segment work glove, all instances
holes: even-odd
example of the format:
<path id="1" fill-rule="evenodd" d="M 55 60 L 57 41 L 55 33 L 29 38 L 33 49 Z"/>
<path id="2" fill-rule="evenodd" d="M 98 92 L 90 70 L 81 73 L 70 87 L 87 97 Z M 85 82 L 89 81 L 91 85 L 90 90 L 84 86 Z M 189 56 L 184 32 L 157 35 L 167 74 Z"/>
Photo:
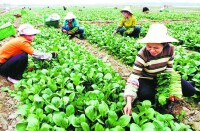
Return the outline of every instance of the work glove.
<path id="1" fill-rule="evenodd" d="M 57 53 L 53 52 L 54 53 L 50 53 L 52 54 L 52 58 L 55 58 L 59 55 Z"/>

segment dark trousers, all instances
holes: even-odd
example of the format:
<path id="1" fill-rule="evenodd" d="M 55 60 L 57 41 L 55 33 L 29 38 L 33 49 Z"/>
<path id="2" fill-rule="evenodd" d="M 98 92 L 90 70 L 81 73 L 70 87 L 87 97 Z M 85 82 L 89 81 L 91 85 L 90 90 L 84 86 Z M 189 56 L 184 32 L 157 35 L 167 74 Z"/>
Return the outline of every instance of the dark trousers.
<path id="1" fill-rule="evenodd" d="M 28 55 L 27 53 L 23 53 L 12 57 L 5 62 L 5 63 L 0 65 L 0 74 L 6 76 L 6 77 L 10 77 L 14 79 L 20 80 L 22 77 L 22 75 L 26 68 L 28 64 Z"/>
<path id="2" fill-rule="evenodd" d="M 134 29 L 132 33 L 127 35 L 128 36 L 136 38 L 139 38 L 139 35 L 141 31 L 141 28 L 138 26 L 133 27 Z M 118 31 L 122 36 L 126 30 L 124 29 L 126 28 L 120 27 L 122 28 L 118 28 L 117 32 Z"/>
<path id="3" fill-rule="evenodd" d="M 139 79 L 139 89 L 137 95 L 138 93 L 138 99 L 141 101 L 145 100 L 149 100 L 153 103 L 155 103 L 155 100 L 156 90 L 155 90 L 157 86 L 157 84 L 156 80 L 152 80 L 144 79 L 140 78 L 142 79 Z M 181 83 L 183 96 L 187 96 L 186 97 L 194 95 L 196 92 L 196 90 L 190 83 L 183 79 L 181 79 Z"/>

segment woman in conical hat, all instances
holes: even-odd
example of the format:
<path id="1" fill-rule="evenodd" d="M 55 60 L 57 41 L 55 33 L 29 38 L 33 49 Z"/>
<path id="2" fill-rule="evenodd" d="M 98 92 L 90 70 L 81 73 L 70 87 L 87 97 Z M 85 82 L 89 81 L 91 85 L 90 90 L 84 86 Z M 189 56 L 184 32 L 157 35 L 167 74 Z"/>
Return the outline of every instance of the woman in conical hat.
<path id="1" fill-rule="evenodd" d="M 155 89 L 157 86 L 156 75 L 165 71 L 173 71 L 174 52 L 174 48 L 176 48 L 171 44 L 169 43 L 174 42 L 178 42 L 178 40 L 168 35 L 167 29 L 165 25 L 161 24 L 152 24 L 149 29 L 147 35 L 142 39 L 137 42 L 141 43 L 145 43 L 147 45 L 139 51 L 136 57 L 132 73 L 127 80 L 126 87 L 125 85 L 124 97 L 127 103 L 124 109 L 125 114 L 129 114 L 129 116 L 132 112 L 132 103 L 137 97 L 141 101 L 145 100 L 149 100 L 153 103 L 155 99 Z M 185 81 L 187 80 L 182 79 L 181 78 L 182 92 L 183 96 L 191 96 L 198 92 L 196 90 L 189 82 Z M 173 101 L 177 99 L 177 98 L 171 95 L 170 100 Z"/>
<path id="2" fill-rule="evenodd" d="M 0 47 L 0 75 L 6 76 L 8 81 L 9 81 L 15 84 L 16 82 L 17 84 L 19 80 L 22 79 L 22 76 L 27 67 L 28 61 L 28 54 L 38 59 L 45 60 L 51 60 L 51 59 L 56 57 L 57 55 L 58 54 L 54 52 L 52 53 L 45 53 L 35 49 L 31 46 L 32 41 L 33 41 L 36 34 L 40 33 L 40 30 L 34 28 L 32 25 L 28 24 L 22 24 L 18 29 L 19 36 L 11 40 L 7 43 Z"/>
<path id="3" fill-rule="evenodd" d="M 138 26 L 136 26 L 136 19 L 133 15 L 133 12 L 132 12 L 130 7 L 128 6 L 127 6 L 121 10 L 121 14 L 122 13 L 124 17 L 122 18 L 118 27 L 114 32 L 114 34 L 118 33 L 118 32 L 122 35 L 128 36 L 136 38 L 140 37 L 139 36 L 139 35 L 141 28 Z"/>
<path id="4" fill-rule="evenodd" d="M 71 12 L 68 12 L 64 19 L 65 19 L 63 26 L 61 30 L 62 32 L 67 34 L 70 35 L 70 38 L 74 37 L 76 34 L 79 34 L 80 39 L 84 39 L 84 29 L 83 27 L 79 27 L 79 25 L 78 20 L 77 20 L 75 15 Z"/>

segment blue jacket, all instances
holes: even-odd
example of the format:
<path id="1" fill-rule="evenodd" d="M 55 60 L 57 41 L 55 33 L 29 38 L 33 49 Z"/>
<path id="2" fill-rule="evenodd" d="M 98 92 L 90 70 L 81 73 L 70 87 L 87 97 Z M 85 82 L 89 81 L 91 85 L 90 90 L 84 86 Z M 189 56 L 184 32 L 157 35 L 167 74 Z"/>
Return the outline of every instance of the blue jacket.
<path id="1" fill-rule="evenodd" d="M 72 24 L 71 30 L 72 32 L 76 32 L 77 31 L 79 27 L 78 20 L 77 19 L 73 19 Z M 64 27 L 69 26 L 68 21 L 66 19 L 64 22 L 64 26 L 63 24 Z"/>

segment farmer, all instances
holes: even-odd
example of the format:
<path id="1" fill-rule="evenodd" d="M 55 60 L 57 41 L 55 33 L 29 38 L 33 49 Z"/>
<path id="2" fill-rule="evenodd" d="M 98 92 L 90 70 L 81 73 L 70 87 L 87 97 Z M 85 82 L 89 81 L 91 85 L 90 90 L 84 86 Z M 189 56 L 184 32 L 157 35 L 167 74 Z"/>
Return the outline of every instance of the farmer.
<path id="1" fill-rule="evenodd" d="M 140 33 L 141 29 L 140 27 L 136 26 L 136 19 L 133 15 L 132 11 L 131 11 L 130 7 L 126 6 L 128 7 L 125 7 L 125 8 L 121 10 L 121 14 L 122 13 L 124 17 L 121 20 L 119 26 L 114 32 L 113 34 L 115 35 L 115 34 L 119 32 L 122 35 L 128 36 L 136 38 L 138 38 Z"/>
<path id="2" fill-rule="evenodd" d="M 28 63 L 28 54 L 38 59 L 45 60 L 51 60 L 51 58 L 54 58 L 58 55 L 55 53 L 43 53 L 39 51 L 34 49 L 31 45 L 31 43 L 33 40 L 36 34 L 37 34 L 41 31 L 34 28 L 32 25 L 28 24 L 22 24 L 18 29 L 19 35 L 18 37 L 12 40 L 0 47 L 0 74 L 6 76 L 8 81 L 12 82 L 13 83 L 17 83 L 21 78 L 22 80 L 22 75 L 26 68 Z"/>
<path id="3" fill-rule="evenodd" d="M 68 12 L 65 18 L 63 19 L 65 19 L 64 24 L 61 30 L 62 30 L 62 32 L 67 34 L 71 36 L 69 37 L 72 38 L 77 34 L 81 35 L 79 37 L 80 39 L 84 39 L 84 31 L 83 27 L 79 27 L 78 20 L 77 20 L 75 15 L 71 12 Z"/>
<path id="4" fill-rule="evenodd" d="M 157 87 L 156 80 L 156 75 L 162 72 L 167 71 L 173 71 L 174 49 L 175 47 L 169 42 L 177 42 L 179 41 L 172 37 L 167 34 L 167 27 L 162 24 L 152 24 L 150 27 L 148 32 L 146 36 L 142 39 L 137 42 L 142 43 L 146 43 L 146 46 L 139 51 L 136 57 L 132 73 L 127 80 L 124 93 L 124 97 L 126 101 L 126 106 L 125 104 L 124 110 L 125 114 L 129 114 L 129 116 L 132 112 L 132 103 L 137 97 L 137 95 L 140 101 L 146 100 L 150 100 L 153 104 L 154 103 L 155 95 L 155 88 Z M 190 83 L 185 80 L 181 79 L 181 83 L 183 96 L 190 96 L 194 95 L 197 91 L 196 90 Z M 177 99 L 175 96 L 171 96 L 169 100 L 173 101 Z"/>
<path id="5" fill-rule="evenodd" d="M 149 8 L 147 7 L 143 7 L 143 8 L 142 12 L 146 14 L 150 13 L 149 12 Z"/>
<path id="6" fill-rule="evenodd" d="M 168 7 L 169 6 L 165 5 L 160 9 L 160 12 L 169 12 Z"/>

